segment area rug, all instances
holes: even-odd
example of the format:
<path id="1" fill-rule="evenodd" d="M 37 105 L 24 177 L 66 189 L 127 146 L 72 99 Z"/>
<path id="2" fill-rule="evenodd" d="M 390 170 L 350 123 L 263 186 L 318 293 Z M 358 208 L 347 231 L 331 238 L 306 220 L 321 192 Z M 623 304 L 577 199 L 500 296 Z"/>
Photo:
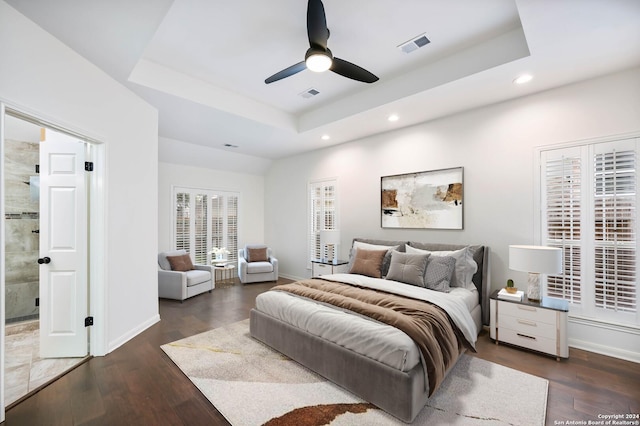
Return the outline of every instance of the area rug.
<path id="1" fill-rule="evenodd" d="M 404 423 L 328 381 L 251 337 L 249 333 L 249 319 L 164 345 L 160 347 L 233 426 L 275 425 L 395 425 Z M 546 409 L 548 384 L 547 380 L 464 354 L 412 424 L 419 425 L 544 425 Z"/>

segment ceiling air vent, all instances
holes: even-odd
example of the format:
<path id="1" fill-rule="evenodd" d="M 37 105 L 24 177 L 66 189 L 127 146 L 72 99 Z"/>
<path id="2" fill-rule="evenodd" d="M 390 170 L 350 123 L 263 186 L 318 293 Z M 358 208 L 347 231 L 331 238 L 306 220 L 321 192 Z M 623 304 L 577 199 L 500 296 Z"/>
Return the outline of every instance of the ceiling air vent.
<path id="1" fill-rule="evenodd" d="M 313 97 L 319 94 L 320 92 L 314 88 L 310 88 L 300 93 L 299 96 L 300 96 L 306 99 Z"/>
<path id="2" fill-rule="evenodd" d="M 408 41 L 398 46 L 399 49 L 405 53 L 409 53 L 414 51 L 430 43 L 430 40 L 426 36 L 424 32 L 423 34 L 419 35 Z"/>
<path id="3" fill-rule="evenodd" d="M 239 146 L 228 143 L 224 143 L 226 144 L 222 145 L 228 148 L 239 148 L 237 147 Z"/>

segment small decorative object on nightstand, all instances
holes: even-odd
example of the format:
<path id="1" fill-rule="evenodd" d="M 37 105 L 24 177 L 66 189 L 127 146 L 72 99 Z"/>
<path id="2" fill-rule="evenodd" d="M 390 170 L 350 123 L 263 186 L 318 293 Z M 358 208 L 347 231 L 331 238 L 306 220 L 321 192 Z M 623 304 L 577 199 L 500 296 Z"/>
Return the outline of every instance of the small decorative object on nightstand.
<path id="1" fill-rule="evenodd" d="M 558 361 L 569 356 L 567 332 L 568 312 L 568 302 L 560 299 L 544 297 L 539 302 L 530 300 L 525 296 L 522 301 L 507 300 L 499 297 L 499 290 L 495 290 L 490 297 L 490 336 L 496 343 L 503 342 L 549 354 L 555 356 Z"/>
<path id="2" fill-rule="evenodd" d="M 507 292 L 513 294 L 517 292 L 517 287 L 514 286 L 514 282 L 512 279 L 508 279 L 507 282 L 507 284 L 505 288 Z"/>
<path id="3" fill-rule="evenodd" d="M 326 259 L 315 259 L 311 261 L 312 263 L 312 277 L 317 277 L 323 275 L 341 273 L 348 273 L 348 261 L 333 259 L 335 260 L 330 261 Z"/>
<path id="4" fill-rule="evenodd" d="M 520 271 L 529 272 L 529 276 L 527 292 L 527 296 L 529 300 L 541 300 L 540 275 L 543 273 L 550 274 L 562 272 L 562 252 L 561 248 L 543 246 L 509 245 L 509 268 L 513 270 Z"/>

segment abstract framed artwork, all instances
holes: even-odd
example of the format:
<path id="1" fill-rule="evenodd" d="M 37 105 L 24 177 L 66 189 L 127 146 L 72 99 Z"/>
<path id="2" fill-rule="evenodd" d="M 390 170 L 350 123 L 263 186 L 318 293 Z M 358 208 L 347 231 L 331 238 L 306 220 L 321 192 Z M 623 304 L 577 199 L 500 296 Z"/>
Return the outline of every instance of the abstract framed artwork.
<path id="1" fill-rule="evenodd" d="M 437 229 L 450 229 L 459 230 L 463 229 L 463 167 L 386 176 L 381 177 L 381 227 L 386 228 Z"/>

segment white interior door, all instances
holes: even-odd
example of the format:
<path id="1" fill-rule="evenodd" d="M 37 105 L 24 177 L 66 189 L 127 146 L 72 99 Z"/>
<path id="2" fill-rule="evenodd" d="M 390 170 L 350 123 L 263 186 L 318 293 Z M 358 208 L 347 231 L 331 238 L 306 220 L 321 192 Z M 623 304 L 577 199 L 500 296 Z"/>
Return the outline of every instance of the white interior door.
<path id="1" fill-rule="evenodd" d="M 87 201 L 85 171 L 85 143 L 69 136 L 45 128 L 40 149 L 40 257 L 38 261 L 40 265 L 40 354 L 42 358 L 59 357 L 82 357 L 88 353 L 88 332 L 84 323 L 88 310 L 87 294 L 88 290 L 87 273 Z"/>

